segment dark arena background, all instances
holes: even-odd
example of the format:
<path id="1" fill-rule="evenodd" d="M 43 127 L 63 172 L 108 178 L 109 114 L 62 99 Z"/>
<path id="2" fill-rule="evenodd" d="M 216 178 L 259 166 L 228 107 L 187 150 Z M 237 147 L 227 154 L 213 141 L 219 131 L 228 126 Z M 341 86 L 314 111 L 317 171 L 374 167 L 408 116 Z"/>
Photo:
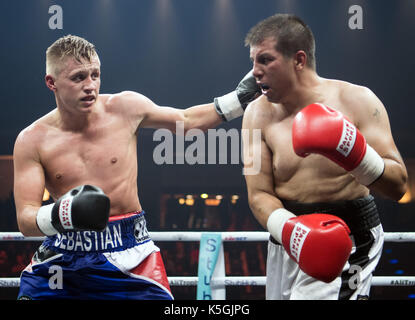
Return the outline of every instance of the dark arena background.
<path id="1" fill-rule="evenodd" d="M 415 1 L 411 0 L 337 0 L 116 0 L 82 0 L 60 1 L 38 0 L 0 1 L 0 22 L 1 44 L 0 59 L 1 81 L 0 85 L 2 114 L 0 121 L 0 232 L 18 232 L 13 194 L 13 146 L 19 132 L 55 107 L 54 97 L 45 85 L 45 50 L 56 39 L 67 34 L 80 35 L 95 44 L 101 60 L 101 93 L 114 93 L 130 89 L 143 94 L 158 104 L 180 108 L 211 102 L 213 98 L 234 90 L 239 81 L 252 67 L 248 48 L 244 46 L 244 36 L 254 24 L 275 13 L 293 13 L 301 17 L 313 30 L 316 40 L 317 72 L 322 77 L 340 79 L 369 87 L 383 102 L 388 112 L 395 141 L 407 166 L 409 177 L 409 191 L 398 203 L 374 194 L 385 232 L 415 232 L 415 128 L 414 84 L 415 64 Z M 157 164 L 153 154 L 160 141 L 154 141 L 154 130 L 142 129 L 138 137 L 138 188 L 149 231 L 264 231 L 255 220 L 248 206 L 241 156 L 231 162 L 231 139 L 227 160 L 221 164 L 218 154 L 216 163 L 206 164 L 179 163 L 177 151 L 172 164 Z M 237 242 L 224 242 L 225 271 L 227 276 L 265 276 L 266 258 L 266 241 Z M 199 243 L 195 241 L 155 241 L 161 250 L 169 278 L 198 276 Z M 373 276 L 415 277 L 414 240 L 402 242 L 385 242 L 381 260 Z M 39 241 L 0 241 L 0 278 L 18 278 L 39 245 Z M 415 281 L 404 280 L 372 287 L 370 300 L 415 300 Z M 242 285 L 226 287 L 226 300 L 265 300 L 265 286 Z M 171 287 L 176 300 L 196 300 L 196 285 Z M 0 290 L 0 300 L 15 300 L 19 288 L 3 286 Z M 240 118 L 219 126 L 225 130 L 241 130 Z M 237 138 L 233 151 L 240 149 L 240 134 Z M 45 203 L 51 200 L 45 190 Z"/>

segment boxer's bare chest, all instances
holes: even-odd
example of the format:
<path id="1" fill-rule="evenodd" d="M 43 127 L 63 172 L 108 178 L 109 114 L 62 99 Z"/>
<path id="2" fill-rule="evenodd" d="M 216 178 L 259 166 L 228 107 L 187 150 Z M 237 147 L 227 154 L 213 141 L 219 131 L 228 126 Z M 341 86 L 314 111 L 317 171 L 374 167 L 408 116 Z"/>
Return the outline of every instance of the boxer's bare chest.
<path id="1" fill-rule="evenodd" d="M 332 175 L 338 175 L 341 169 L 329 160 L 319 155 L 311 155 L 305 158 L 299 157 L 294 151 L 292 141 L 292 126 L 295 114 L 279 118 L 274 119 L 274 121 L 270 121 L 264 129 L 264 135 L 265 141 L 272 154 L 272 172 L 277 183 L 284 183 L 290 180 L 297 175 L 301 175 L 306 171 L 308 176 L 312 172 L 316 177 L 321 175 L 325 177 Z M 350 118 L 352 117 L 347 110 L 347 106 L 343 104 L 336 93 L 329 90 L 324 94 L 320 95 L 317 101 L 326 105 L 332 106 Z M 310 103 L 316 102 L 311 100 Z"/>
<path id="2" fill-rule="evenodd" d="M 95 122 L 87 129 L 79 132 L 65 131 L 55 128 L 51 128 L 48 132 L 46 141 L 43 142 L 40 149 L 40 158 L 45 172 L 46 186 L 52 194 L 59 194 L 64 190 L 71 186 L 89 183 L 94 184 L 102 185 L 118 176 L 123 176 L 125 171 L 136 161 L 135 155 L 136 141 L 135 136 L 127 126 L 121 120 L 114 117 L 108 117 Z"/>

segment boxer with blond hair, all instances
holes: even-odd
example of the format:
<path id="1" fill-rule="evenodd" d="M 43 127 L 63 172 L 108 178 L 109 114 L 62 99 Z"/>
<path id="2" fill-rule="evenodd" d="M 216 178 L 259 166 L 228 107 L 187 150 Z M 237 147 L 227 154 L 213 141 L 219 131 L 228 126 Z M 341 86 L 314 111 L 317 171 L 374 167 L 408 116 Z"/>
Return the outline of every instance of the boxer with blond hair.
<path id="1" fill-rule="evenodd" d="M 242 80 L 235 91 L 215 99 L 213 103 L 194 106 L 186 109 L 159 106 L 143 95 L 136 92 L 127 91 L 114 94 L 100 94 L 101 63 L 94 45 L 80 37 L 69 35 L 56 40 L 46 51 L 46 85 L 54 94 L 57 107 L 20 132 L 16 140 L 14 150 L 14 192 L 19 229 L 26 236 L 47 235 L 46 239 L 36 252 L 29 266 L 22 273 L 18 299 L 173 299 L 159 250 L 149 236 L 137 189 L 137 135 L 140 128 L 167 128 L 174 132 L 178 121 L 184 123 L 184 131 L 194 128 L 207 129 L 241 116 L 247 103 L 259 92 L 251 73 Z M 43 206 L 42 198 L 46 187 L 56 202 Z M 53 275 L 63 278 L 52 286 L 50 280 Z"/>

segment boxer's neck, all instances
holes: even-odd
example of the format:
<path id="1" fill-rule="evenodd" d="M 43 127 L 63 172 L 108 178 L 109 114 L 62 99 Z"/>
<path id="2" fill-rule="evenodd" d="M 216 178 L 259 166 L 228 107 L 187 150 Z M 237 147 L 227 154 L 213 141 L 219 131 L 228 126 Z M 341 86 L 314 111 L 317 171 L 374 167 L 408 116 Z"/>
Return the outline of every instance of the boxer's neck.
<path id="1" fill-rule="evenodd" d="M 74 109 L 68 108 L 57 100 L 57 106 L 56 123 L 59 128 L 64 131 L 82 132 L 89 129 L 98 115 L 101 104 L 98 99 L 88 111 L 81 111 Z"/>
<path id="2" fill-rule="evenodd" d="M 313 102 L 319 101 L 321 94 L 319 89 L 324 81 L 324 79 L 320 78 L 314 71 L 310 69 L 310 70 L 303 72 L 296 77 L 296 82 L 293 84 L 292 89 L 289 94 L 288 94 L 282 99 L 281 104 L 287 111 L 289 113 L 295 114 L 297 112 L 307 105 Z"/>

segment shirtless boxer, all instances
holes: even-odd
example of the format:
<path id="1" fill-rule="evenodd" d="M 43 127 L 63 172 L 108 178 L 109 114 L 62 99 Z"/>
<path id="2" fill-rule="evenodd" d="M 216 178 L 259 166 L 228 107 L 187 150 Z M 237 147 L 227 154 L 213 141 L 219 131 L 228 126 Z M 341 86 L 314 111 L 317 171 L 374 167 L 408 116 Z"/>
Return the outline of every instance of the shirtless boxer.
<path id="1" fill-rule="evenodd" d="M 261 146 L 254 146 L 256 139 L 244 140 L 245 152 L 261 147 L 261 172 L 257 175 L 245 175 L 250 207 L 259 223 L 270 232 L 271 236 L 268 246 L 266 299 L 363 299 L 368 297 L 372 273 L 379 260 L 383 243 L 383 230 L 370 190 L 394 200 L 400 200 L 407 187 L 407 171 L 393 139 L 387 113 L 381 101 L 367 88 L 342 81 L 321 78 L 316 71 L 314 38 L 310 29 L 297 16 L 277 14 L 257 24 L 247 34 L 245 42 L 250 48 L 250 55 L 253 62 L 253 74 L 262 90 L 262 96 L 248 105 L 243 117 L 243 128 L 251 132 L 255 129 L 261 129 L 262 135 Z"/>
<path id="2" fill-rule="evenodd" d="M 148 235 L 144 215 L 137 192 L 137 134 L 139 128 L 166 128 L 175 131 L 177 121 L 183 121 L 185 130 L 192 128 L 205 129 L 219 125 L 223 120 L 231 120 L 242 115 L 244 107 L 259 92 L 252 74 L 245 77 L 234 92 L 215 99 L 214 103 L 194 106 L 185 110 L 159 106 L 146 97 L 136 92 L 123 92 L 116 94 L 100 94 L 100 61 L 93 45 L 84 39 L 70 35 L 57 40 L 46 52 L 46 85 L 54 93 L 57 107 L 22 131 L 17 138 L 14 150 L 14 191 L 19 229 L 26 236 L 47 235 L 46 239 L 35 254 L 29 266 L 22 272 L 19 299 L 71 298 L 82 299 L 172 299 L 164 267 L 159 250 Z M 56 203 L 41 206 L 45 186 Z"/>

